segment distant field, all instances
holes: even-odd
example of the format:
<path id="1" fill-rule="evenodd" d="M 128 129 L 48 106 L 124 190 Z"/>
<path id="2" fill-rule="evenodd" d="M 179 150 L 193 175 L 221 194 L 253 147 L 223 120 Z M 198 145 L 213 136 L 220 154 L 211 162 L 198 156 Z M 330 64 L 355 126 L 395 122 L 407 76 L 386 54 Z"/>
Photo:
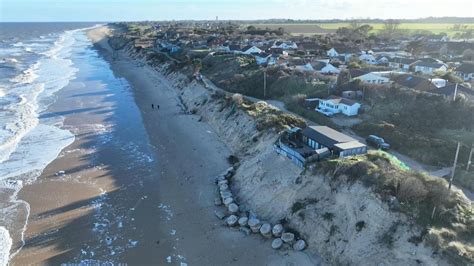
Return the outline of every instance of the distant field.
<path id="1" fill-rule="evenodd" d="M 255 24 L 254 26 L 260 28 L 264 28 L 277 29 L 281 27 L 292 34 L 297 35 L 304 34 L 302 35 L 318 34 L 334 32 L 341 27 L 346 27 L 350 24 L 346 23 L 324 23 L 314 24 L 296 23 L 294 24 Z M 451 30 L 454 24 L 432 23 L 403 23 L 398 27 L 402 30 L 408 30 L 411 32 L 425 30 L 431 31 L 432 33 L 436 33 L 444 32 L 450 35 L 454 35 L 457 31 Z M 383 23 L 369 23 L 374 28 L 373 32 L 377 32 L 383 28 Z M 474 29 L 474 24 L 466 24 L 472 29 Z"/>

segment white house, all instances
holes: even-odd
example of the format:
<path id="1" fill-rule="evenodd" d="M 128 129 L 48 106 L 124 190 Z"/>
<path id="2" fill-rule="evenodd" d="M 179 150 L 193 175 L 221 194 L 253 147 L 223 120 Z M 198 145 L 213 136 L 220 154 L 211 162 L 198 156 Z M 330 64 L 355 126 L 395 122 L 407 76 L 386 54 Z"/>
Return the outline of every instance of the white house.
<path id="1" fill-rule="evenodd" d="M 359 57 L 360 60 L 365 62 L 365 63 L 374 65 L 378 63 L 376 59 L 373 55 L 373 54 L 363 52 Z"/>
<path id="2" fill-rule="evenodd" d="M 362 105 L 352 100 L 347 99 L 336 96 L 331 96 L 327 99 L 319 99 L 319 104 L 315 111 L 319 112 L 329 116 L 334 114 L 341 113 L 347 116 L 354 116 L 358 114 L 358 111 L 361 106 Z"/>
<path id="3" fill-rule="evenodd" d="M 255 55 L 256 63 L 259 65 L 267 64 L 270 60 L 269 60 L 272 56 L 273 55 L 263 52 L 262 53 L 256 54 Z"/>
<path id="4" fill-rule="evenodd" d="M 386 84 L 390 83 L 390 79 L 387 77 L 385 77 L 380 74 L 376 72 L 369 72 L 356 69 L 352 69 L 348 71 L 350 72 L 351 80 L 355 80 L 356 79 L 361 80 L 361 82 L 368 84 Z"/>
<path id="5" fill-rule="evenodd" d="M 389 57 L 384 55 L 378 55 L 377 57 L 376 55 L 377 64 L 388 64 L 389 62 Z"/>
<path id="6" fill-rule="evenodd" d="M 290 41 L 288 42 L 277 41 L 270 47 L 273 48 L 280 48 L 284 50 L 297 49 L 298 47 L 296 43 Z"/>
<path id="7" fill-rule="evenodd" d="M 431 83 L 433 83 L 437 88 L 441 88 L 446 86 L 447 84 L 447 80 L 438 78 L 432 78 L 434 79 L 430 79 Z"/>
<path id="8" fill-rule="evenodd" d="M 436 72 L 446 72 L 448 69 L 446 64 L 442 63 L 422 62 L 418 62 L 414 64 L 414 68 L 415 72 L 421 72 L 425 74 L 432 74 Z"/>
<path id="9" fill-rule="evenodd" d="M 262 50 L 255 46 L 248 45 L 241 49 L 241 53 L 250 55 L 251 54 L 257 54 L 262 52 Z"/>
<path id="10" fill-rule="evenodd" d="M 464 63 L 462 64 L 456 68 L 456 74 L 460 77 L 465 81 L 469 81 L 474 80 L 474 64 L 472 63 Z"/>
<path id="11" fill-rule="evenodd" d="M 314 70 L 315 71 L 324 74 L 339 74 L 340 72 L 340 70 L 324 60 L 320 61 L 318 61 L 320 60 L 316 61 L 311 64 Z"/>

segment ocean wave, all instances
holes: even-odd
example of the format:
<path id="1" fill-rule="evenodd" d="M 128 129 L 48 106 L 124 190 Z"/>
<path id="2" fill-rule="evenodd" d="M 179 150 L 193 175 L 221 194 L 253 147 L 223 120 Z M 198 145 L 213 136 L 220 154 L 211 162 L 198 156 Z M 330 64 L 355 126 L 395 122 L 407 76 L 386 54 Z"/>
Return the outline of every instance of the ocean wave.
<path id="1" fill-rule="evenodd" d="M 0 265 L 6 265 L 8 264 L 10 251 L 12 244 L 12 239 L 9 234 L 8 230 L 4 227 L 0 225 Z"/>

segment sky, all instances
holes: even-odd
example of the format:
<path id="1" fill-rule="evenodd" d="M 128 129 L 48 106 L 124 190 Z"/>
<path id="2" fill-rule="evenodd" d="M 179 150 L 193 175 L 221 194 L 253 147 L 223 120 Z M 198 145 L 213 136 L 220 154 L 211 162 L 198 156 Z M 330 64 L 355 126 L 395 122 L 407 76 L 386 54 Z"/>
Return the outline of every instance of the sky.
<path id="1" fill-rule="evenodd" d="M 275 18 L 306 19 L 397 18 L 414 18 L 451 16 L 462 17 L 474 17 L 474 0 L 0 0 L 0 22 L 11 21 L 17 22 L 32 21 L 126 21 L 149 20 L 183 20 L 187 19 L 202 20 L 213 20 L 218 16 L 220 20 L 237 19 L 266 19 Z"/>

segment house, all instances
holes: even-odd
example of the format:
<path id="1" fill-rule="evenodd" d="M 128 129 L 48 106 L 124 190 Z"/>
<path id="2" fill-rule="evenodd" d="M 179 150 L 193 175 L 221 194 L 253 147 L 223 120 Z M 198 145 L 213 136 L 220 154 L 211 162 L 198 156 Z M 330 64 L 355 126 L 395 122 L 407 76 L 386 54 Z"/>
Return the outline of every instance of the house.
<path id="1" fill-rule="evenodd" d="M 397 76 L 392 79 L 394 83 L 400 85 L 400 86 L 409 88 L 422 91 L 429 91 L 437 89 L 437 87 L 428 79 L 408 74 L 403 74 L 398 76 Z"/>
<path id="2" fill-rule="evenodd" d="M 377 64 L 384 65 L 389 63 L 390 57 L 383 55 L 377 55 L 375 59 L 376 59 L 377 63 Z"/>
<path id="3" fill-rule="evenodd" d="M 296 43 L 289 41 L 287 42 L 277 41 L 270 47 L 273 48 L 279 48 L 285 50 L 296 49 L 299 47 L 296 44 Z"/>
<path id="4" fill-rule="evenodd" d="M 304 143 L 313 149 L 316 150 L 327 148 L 331 153 L 340 157 L 345 157 L 353 155 L 361 154 L 365 154 L 367 151 L 367 146 L 352 138 L 346 135 L 326 126 L 309 126 L 301 131 L 303 143 Z"/>
<path id="5" fill-rule="evenodd" d="M 470 81 L 474 80 L 474 63 L 462 63 L 461 65 L 457 67 L 455 71 L 458 76 L 460 77 L 465 81 Z"/>
<path id="6" fill-rule="evenodd" d="M 319 105 L 315 110 L 326 115 L 333 115 L 339 113 L 341 113 L 347 116 L 354 116 L 358 114 L 358 111 L 361 106 L 361 104 L 349 99 L 343 98 L 336 96 L 331 96 L 327 99 L 319 99 Z"/>
<path id="7" fill-rule="evenodd" d="M 312 67 L 314 70 L 315 71 L 324 74 L 339 74 L 340 72 L 340 70 L 332 65 L 332 64 L 319 61 L 316 61 L 311 63 Z"/>
<path id="8" fill-rule="evenodd" d="M 370 64 L 374 65 L 378 63 L 376 59 L 373 54 L 374 53 L 363 52 L 362 53 L 359 57 L 360 60 L 368 64 Z"/>
<path id="9" fill-rule="evenodd" d="M 420 72 L 426 74 L 433 74 L 436 72 L 446 72 L 448 69 L 446 64 L 437 62 L 427 62 L 419 61 L 414 64 L 414 71 L 416 72 Z"/>
<path id="10" fill-rule="evenodd" d="M 358 54 L 361 52 L 359 48 L 355 47 L 337 46 L 334 47 L 327 51 L 327 55 L 332 58 L 335 58 L 340 56 L 344 57 L 344 62 L 347 62 L 354 54 Z"/>
<path id="11" fill-rule="evenodd" d="M 248 45 L 246 46 L 239 51 L 243 54 L 251 55 L 249 54 L 257 54 L 263 52 L 262 50 L 255 46 Z"/>
<path id="12" fill-rule="evenodd" d="M 350 69 L 349 72 L 352 81 L 354 79 L 361 80 L 361 82 L 368 84 L 386 84 L 390 83 L 390 79 L 386 77 L 384 77 L 380 75 L 375 72 L 371 72 L 358 69 Z"/>
<path id="13" fill-rule="evenodd" d="M 468 88 L 464 86 L 458 84 L 456 89 L 456 84 L 449 84 L 445 86 L 440 88 L 435 89 L 431 91 L 430 92 L 443 95 L 451 99 L 455 98 L 454 97 L 455 92 L 457 98 L 460 94 L 461 95 L 465 98 L 470 101 L 474 101 L 474 90 Z"/>
<path id="14" fill-rule="evenodd" d="M 261 65 L 268 64 L 269 60 L 270 59 L 272 55 L 264 52 L 257 54 L 255 54 L 256 63 L 259 65 Z"/>
<path id="15" fill-rule="evenodd" d="M 389 60 L 389 67 L 393 68 L 394 69 L 403 71 L 407 72 L 410 70 L 410 66 L 419 61 L 416 59 L 407 58 L 399 57 L 395 57 L 390 59 Z"/>

